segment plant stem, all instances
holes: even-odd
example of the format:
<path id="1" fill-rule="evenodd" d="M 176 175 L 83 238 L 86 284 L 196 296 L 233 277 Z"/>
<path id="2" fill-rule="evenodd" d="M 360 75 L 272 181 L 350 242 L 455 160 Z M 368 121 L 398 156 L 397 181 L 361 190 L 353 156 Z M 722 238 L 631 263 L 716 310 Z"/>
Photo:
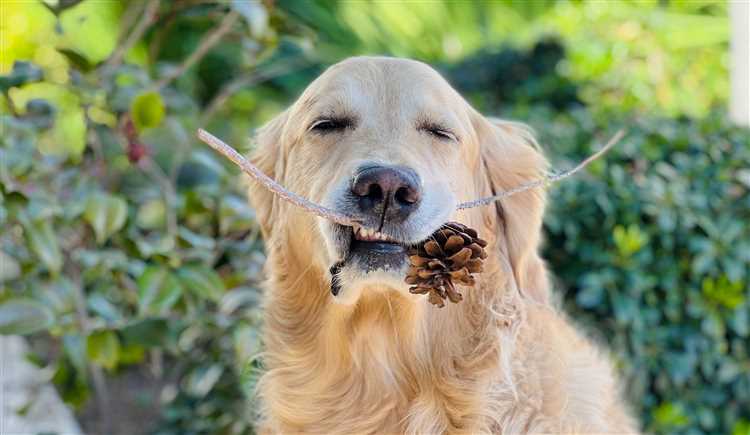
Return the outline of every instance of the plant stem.
<path id="1" fill-rule="evenodd" d="M 158 90 L 166 86 L 182 74 L 194 64 L 204 57 L 221 39 L 232 27 L 239 16 L 239 12 L 233 11 L 225 15 L 220 24 L 215 30 L 202 39 L 198 46 L 183 63 L 163 77 L 153 86 L 154 90 Z"/>
<path id="2" fill-rule="evenodd" d="M 246 159 L 233 148 L 203 129 L 198 129 L 198 135 L 199 139 L 218 151 L 237 165 L 248 175 L 284 200 L 304 209 L 312 213 L 324 218 L 346 226 L 351 226 L 358 221 L 354 218 L 340 213 L 336 211 L 308 200 L 294 193 L 289 191 L 269 177 Z"/>
<path id="3" fill-rule="evenodd" d="M 103 70 L 114 70 L 121 64 L 124 57 L 127 53 L 143 36 L 155 18 L 159 7 L 159 0 L 149 0 L 145 7 L 141 18 L 133 30 L 123 42 L 115 50 L 103 66 Z"/>

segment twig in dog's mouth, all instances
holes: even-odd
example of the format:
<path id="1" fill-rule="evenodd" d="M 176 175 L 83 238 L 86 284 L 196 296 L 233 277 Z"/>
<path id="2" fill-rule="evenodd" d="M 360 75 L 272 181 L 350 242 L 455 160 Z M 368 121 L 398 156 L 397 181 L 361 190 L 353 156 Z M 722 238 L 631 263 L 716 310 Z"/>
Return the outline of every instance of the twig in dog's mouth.
<path id="1" fill-rule="evenodd" d="M 198 135 L 199 139 L 210 146 L 240 167 L 245 173 L 284 200 L 293 204 L 321 217 L 345 226 L 351 226 L 361 223 L 357 218 L 343 214 L 337 211 L 311 201 L 288 190 L 269 177 L 233 148 L 203 129 L 198 129 Z M 584 168 L 590 163 L 600 157 L 621 140 L 624 135 L 624 130 L 619 130 L 607 143 L 603 148 L 582 161 L 572 169 L 555 174 L 551 174 L 536 180 L 531 181 L 492 196 L 458 204 L 456 210 L 467 209 L 489 204 L 506 197 L 531 189 L 556 182 L 573 175 Z"/>

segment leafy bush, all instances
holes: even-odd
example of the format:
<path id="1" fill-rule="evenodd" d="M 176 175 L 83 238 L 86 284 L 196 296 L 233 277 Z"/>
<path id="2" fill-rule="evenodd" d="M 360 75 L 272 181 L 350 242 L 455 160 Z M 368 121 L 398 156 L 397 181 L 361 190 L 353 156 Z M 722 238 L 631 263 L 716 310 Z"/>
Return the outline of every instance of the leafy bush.
<path id="1" fill-rule="evenodd" d="M 41 59 L 41 66 L 18 60 L 0 80 L 3 97 L 2 132 L 0 142 L 0 334 L 31 334 L 38 353 L 34 360 L 45 368 L 65 400 L 80 409 L 90 402 L 99 403 L 102 412 L 115 397 L 107 397 L 107 378 L 130 372 L 137 366 L 147 366 L 164 386 L 161 396 L 149 398 L 151 407 L 162 406 L 162 422 L 155 429 L 159 433 L 250 433 L 253 416 L 247 401 L 257 370 L 259 312 L 257 284 L 264 259 L 259 232 L 234 168 L 194 139 L 194 129 L 199 123 L 212 121 L 201 108 L 210 104 L 231 78 L 222 74 L 262 62 L 247 49 L 244 56 L 234 56 L 243 47 L 272 50 L 276 43 L 267 11 L 260 3 L 251 11 L 240 1 L 235 9 L 210 4 L 183 4 L 178 15 L 168 2 L 130 2 L 136 20 L 152 8 L 189 42 L 158 48 L 154 41 L 176 35 L 153 28 L 147 37 L 153 58 L 148 63 L 138 59 L 139 45 L 120 63 L 114 54 L 97 57 L 65 42 L 77 33 L 66 18 L 58 21 L 38 2 L 21 12 L 60 29 L 35 29 L 59 39 L 59 45 L 31 47 L 29 58 Z M 222 23 L 228 23 L 219 55 L 206 56 L 178 77 L 166 79 Z M 60 2 L 59 15 L 80 14 L 83 7 L 94 25 L 120 6 L 115 2 Z M 237 129 L 226 135 L 246 138 L 248 121 L 221 125 Z M 257 106 L 234 110 L 237 117 L 256 115 Z M 116 428 L 93 424 L 91 432 L 112 433 Z M 198 85 L 200 79 L 217 87 L 209 89 Z M 114 415 L 102 415 L 101 420 L 114 419 Z M 188 50 L 176 56 L 175 48 Z"/>
<path id="2" fill-rule="evenodd" d="M 618 118 L 610 114 L 595 116 L 583 109 L 557 115 L 544 110 L 523 115 L 537 129 L 556 163 L 564 158 L 575 161 L 591 152 L 590 144 L 606 140 L 605 134 L 624 126 L 628 133 L 622 143 L 582 175 L 553 187 L 546 217 L 546 257 L 563 293 L 566 311 L 612 351 L 624 376 L 632 402 L 650 433 L 746 433 L 750 419 L 750 131 L 730 125 L 724 113 L 716 113 L 702 122 L 656 118 Z"/>

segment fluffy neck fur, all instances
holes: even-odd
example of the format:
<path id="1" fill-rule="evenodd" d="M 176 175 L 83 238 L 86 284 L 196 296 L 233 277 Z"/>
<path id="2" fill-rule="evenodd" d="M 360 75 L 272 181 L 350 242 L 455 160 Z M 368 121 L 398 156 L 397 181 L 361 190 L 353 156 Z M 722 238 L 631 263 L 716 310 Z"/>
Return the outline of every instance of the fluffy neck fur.
<path id="1" fill-rule="evenodd" d="M 272 248 L 269 256 L 270 270 L 279 272 L 269 278 L 267 297 L 265 338 L 267 350 L 264 360 L 267 370 L 259 386 L 267 430 L 274 432 L 356 433 L 459 432 L 473 433 L 490 431 L 497 422 L 499 399 L 514 401 L 518 394 L 513 387 L 511 359 L 514 338 L 521 323 L 522 304 L 499 260 L 492 257 L 476 288 L 464 290 L 465 301 L 442 309 L 429 306 L 425 298 L 416 304 L 393 292 L 369 289 L 354 307 L 335 304 L 329 293 L 329 284 L 322 271 L 305 265 L 305 261 L 293 255 L 281 255 Z"/>

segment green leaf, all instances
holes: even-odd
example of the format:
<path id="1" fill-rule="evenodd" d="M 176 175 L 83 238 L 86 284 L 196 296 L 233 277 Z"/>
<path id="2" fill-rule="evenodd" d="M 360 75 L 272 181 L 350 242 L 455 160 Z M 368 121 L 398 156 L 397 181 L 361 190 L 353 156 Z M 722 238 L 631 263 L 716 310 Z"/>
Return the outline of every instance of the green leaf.
<path id="1" fill-rule="evenodd" d="M 177 301 L 182 293 L 182 287 L 179 280 L 166 267 L 154 266 L 149 266 L 144 272 L 138 280 L 139 295 L 138 293 L 139 314 L 144 315 L 153 314 L 157 315 L 166 313 Z"/>
<path id="2" fill-rule="evenodd" d="M 117 306 L 108 300 L 101 293 L 96 293 L 88 297 L 87 304 L 88 308 L 103 319 L 109 322 L 116 322 L 123 318 Z"/>
<path id="3" fill-rule="evenodd" d="M 38 129 L 42 130 L 51 128 L 54 124 L 54 119 L 56 111 L 55 107 L 48 102 L 47 100 L 39 98 L 35 98 L 29 100 L 26 104 L 26 110 L 25 119 L 34 125 Z"/>
<path id="4" fill-rule="evenodd" d="M 685 413 L 681 406 L 674 404 L 676 403 L 667 402 L 659 405 L 653 412 L 653 418 L 661 427 L 681 427 L 687 425 L 689 422 L 689 418 Z"/>
<path id="5" fill-rule="evenodd" d="M 85 73 L 91 71 L 94 67 L 88 59 L 82 54 L 76 50 L 68 48 L 55 48 L 60 54 L 64 55 L 71 64 L 81 71 Z"/>
<path id="6" fill-rule="evenodd" d="M 16 260 L 11 256 L 0 250 L 0 283 L 18 278 L 21 272 L 20 266 Z"/>
<path id="7" fill-rule="evenodd" d="M 30 221 L 27 219 L 22 219 L 23 223 L 24 231 L 28 243 L 34 253 L 51 272 L 56 273 L 60 271 L 63 261 L 55 233 L 49 220 L 44 220 Z"/>
<path id="8" fill-rule="evenodd" d="M 124 343 L 129 346 L 136 345 L 143 347 L 149 347 L 164 346 L 169 334 L 169 325 L 166 319 L 160 318 L 147 318 L 128 323 L 121 331 Z"/>
<path id="9" fill-rule="evenodd" d="M 194 397 L 203 397 L 211 391 L 221 376 L 224 370 L 223 366 L 219 364 L 215 364 L 208 366 L 202 366 L 195 369 L 190 373 L 185 382 L 185 390 Z"/>
<path id="10" fill-rule="evenodd" d="M 102 244 L 113 234 L 122 228 L 125 223 L 127 216 L 127 202 L 121 197 L 109 194 L 100 193 L 93 196 L 88 200 L 84 214 L 84 219 L 91 225 L 94 230 L 98 244 Z"/>
<path id="11" fill-rule="evenodd" d="M 750 421 L 744 419 L 740 419 L 742 420 L 737 421 L 734 426 L 732 430 L 732 435 L 750 435 Z"/>
<path id="12" fill-rule="evenodd" d="M 42 80 L 43 76 L 42 70 L 32 63 L 24 61 L 15 61 L 10 73 L 6 75 L 0 75 L 0 91 L 5 92 L 10 88 L 19 86 L 31 82 L 36 82 Z"/>
<path id="13" fill-rule="evenodd" d="M 159 199 L 151 199 L 142 204 L 139 208 L 136 218 L 136 222 L 138 226 L 144 229 L 153 229 L 162 228 L 166 222 L 166 206 L 163 200 Z"/>
<path id="14" fill-rule="evenodd" d="M 138 131 L 158 126 L 162 121 L 165 114 L 165 108 L 164 103 L 160 95 L 156 92 L 151 91 L 140 94 L 133 99 L 130 110 L 133 121 Z"/>
<path id="15" fill-rule="evenodd" d="M 112 371 L 117 365 L 119 359 L 120 349 L 120 345 L 119 340 L 115 332 L 110 330 L 100 330 L 94 332 L 88 336 L 86 346 L 87 355 L 89 359 L 95 363 Z"/>
<path id="16" fill-rule="evenodd" d="M 178 269 L 177 274 L 184 287 L 196 294 L 198 297 L 216 302 L 220 300 L 225 291 L 225 287 L 220 277 L 216 272 L 209 268 L 201 265 L 188 265 Z"/>
<path id="17" fill-rule="evenodd" d="M 119 362 L 122 364 L 137 364 L 143 361 L 145 357 L 145 348 L 139 345 L 129 345 L 125 344 L 121 346 L 119 356 Z"/>
<path id="18" fill-rule="evenodd" d="M 41 304 L 36 301 L 29 299 L 10 299 L 0 303 L 0 335 L 23 334 L 28 334 L 46 329 L 52 325 L 54 321 L 54 317 L 51 311 Z"/>

